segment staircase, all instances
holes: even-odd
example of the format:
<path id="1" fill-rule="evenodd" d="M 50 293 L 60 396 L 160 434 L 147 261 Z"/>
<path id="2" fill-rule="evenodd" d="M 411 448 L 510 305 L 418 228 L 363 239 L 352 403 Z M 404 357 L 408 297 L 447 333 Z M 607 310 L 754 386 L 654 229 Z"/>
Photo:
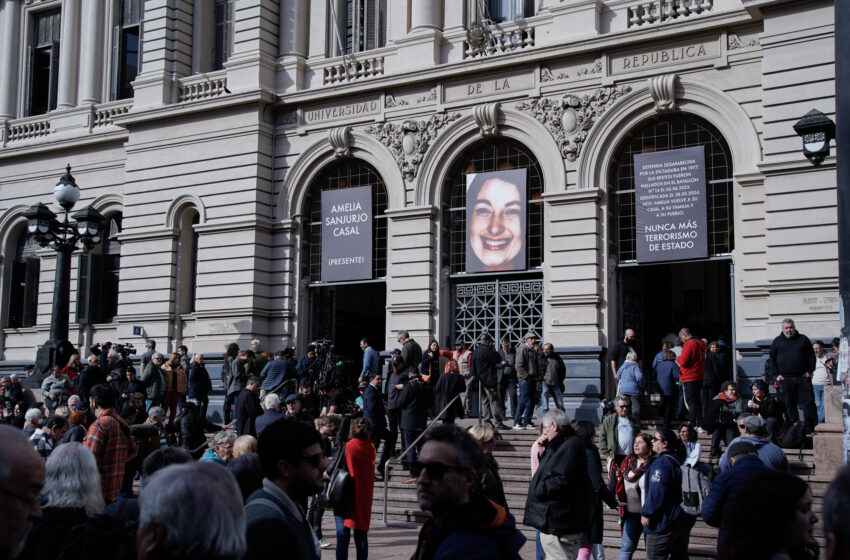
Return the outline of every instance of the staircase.
<path id="1" fill-rule="evenodd" d="M 520 553 L 523 558 L 534 558 L 535 530 L 522 524 L 530 477 L 530 449 L 537 436 L 537 430 L 507 430 L 500 432 L 494 452 L 502 479 L 509 508 L 517 521 L 517 526 L 529 540 Z M 389 477 L 388 506 L 387 523 L 397 525 L 421 524 L 427 516 L 418 509 L 415 484 L 403 484 L 409 476 L 407 470 L 396 464 Z M 794 473 L 808 481 L 814 498 L 814 512 L 822 519 L 823 496 L 832 477 L 818 476 L 810 441 L 799 458 L 799 450 L 785 450 Z M 691 558 L 714 558 L 716 550 L 717 529 L 709 527 L 699 517 L 691 533 L 689 550 Z M 608 560 L 617 557 L 621 543 L 618 511 L 603 506 L 604 516 L 604 533 L 603 542 Z M 373 506 L 373 519 L 379 522 L 382 518 L 384 498 L 382 482 L 376 482 Z M 709 459 L 710 436 L 703 434 L 700 438 L 703 452 L 702 461 L 716 466 L 718 459 Z M 814 530 L 822 549 L 825 545 L 822 522 Z M 634 558 L 639 559 L 644 558 L 645 543 L 642 538 Z M 656 427 L 651 420 L 644 430 L 652 434 Z M 606 460 L 602 460 L 603 475 L 607 481 Z M 462 421 L 464 426 L 473 425 L 475 419 Z"/>

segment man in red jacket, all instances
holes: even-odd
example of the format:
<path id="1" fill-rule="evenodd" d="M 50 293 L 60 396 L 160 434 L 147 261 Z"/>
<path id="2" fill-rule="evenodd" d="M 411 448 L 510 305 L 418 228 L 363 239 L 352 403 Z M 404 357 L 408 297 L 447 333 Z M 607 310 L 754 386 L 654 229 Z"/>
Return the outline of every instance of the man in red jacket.
<path id="1" fill-rule="evenodd" d="M 684 344 L 681 354 L 676 360 L 680 369 L 680 378 L 683 384 L 685 402 L 688 409 L 688 414 L 690 425 L 696 427 L 698 432 L 702 432 L 702 415 L 700 395 L 704 376 L 704 366 L 706 355 L 706 346 L 702 341 L 694 337 L 688 328 L 682 328 L 677 334 Z"/>

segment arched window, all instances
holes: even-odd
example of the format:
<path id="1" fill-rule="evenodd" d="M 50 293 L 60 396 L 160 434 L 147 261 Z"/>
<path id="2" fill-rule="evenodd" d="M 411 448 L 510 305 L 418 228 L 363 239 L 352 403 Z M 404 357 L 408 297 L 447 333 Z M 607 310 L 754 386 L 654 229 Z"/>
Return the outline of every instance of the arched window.
<path id="1" fill-rule="evenodd" d="M 347 159 L 336 163 L 329 164 L 321 171 L 312 184 L 304 204 L 304 213 L 307 220 L 302 240 L 304 256 L 302 278 L 308 278 L 311 283 L 321 281 L 322 249 L 322 234 L 321 195 L 323 191 L 342 189 L 351 187 L 372 186 L 372 214 L 373 218 L 372 257 L 373 279 L 381 278 L 386 276 L 387 265 L 386 261 L 387 223 L 385 212 L 387 207 L 387 196 L 386 187 L 383 180 L 374 168 L 366 162 L 356 159 Z"/>
<path id="2" fill-rule="evenodd" d="M 192 313 L 196 311 L 197 272 L 199 236 L 194 227 L 199 223 L 199 213 L 193 208 L 187 208 L 182 213 L 179 221 L 180 233 L 178 239 L 178 249 L 177 272 L 178 278 L 177 299 L 178 305 L 176 311 L 180 314 Z"/>
<path id="3" fill-rule="evenodd" d="M 718 131 L 706 121 L 694 116 L 679 115 L 650 120 L 622 141 L 611 165 L 610 177 L 612 208 L 612 253 L 617 254 L 620 263 L 636 261 L 634 155 L 690 147 L 705 146 L 705 156 L 707 195 L 708 252 L 710 256 L 729 254 L 733 248 L 732 184 L 732 160 L 728 145 Z"/>
<path id="4" fill-rule="evenodd" d="M 8 292 L 8 305 L 7 326 L 11 328 L 36 326 L 37 322 L 37 313 L 40 263 L 40 259 L 36 253 L 38 246 L 31 236 L 27 234 L 26 228 L 21 228 L 15 247 L 14 257 L 11 261 L 10 288 Z"/>
<path id="5" fill-rule="evenodd" d="M 97 246 L 88 252 L 79 254 L 77 302 L 77 322 L 83 324 L 106 323 L 112 322 L 117 314 L 119 286 L 120 260 L 120 243 L 116 237 L 121 231 L 122 213 L 114 213 L 107 216 L 103 239 Z"/>

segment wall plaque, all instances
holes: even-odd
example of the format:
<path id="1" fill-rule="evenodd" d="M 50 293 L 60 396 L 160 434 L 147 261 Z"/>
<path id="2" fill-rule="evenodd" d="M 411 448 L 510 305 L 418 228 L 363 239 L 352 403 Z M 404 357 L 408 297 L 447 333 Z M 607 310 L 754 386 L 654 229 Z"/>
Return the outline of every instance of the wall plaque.
<path id="1" fill-rule="evenodd" d="M 609 75 L 615 75 L 671 66 L 720 57 L 720 45 L 717 38 L 704 38 L 700 39 L 669 44 L 664 48 L 649 51 L 645 49 L 613 53 L 609 58 Z"/>
<path id="2" fill-rule="evenodd" d="M 444 89 L 444 102 L 459 101 L 527 90 L 534 88 L 535 81 L 533 72 L 529 72 L 494 75 L 472 81 L 468 80 L 447 84 Z"/>
<path id="3" fill-rule="evenodd" d="M 366 116 L 370 116 L 379 114 L 381 110 L 381 104 L 378 98 L 363 99 L 348 103 L 341 103 L 307 107 L 302 109 L 302 125 L 310 125 L 349 119 L 355 119 Z"/>

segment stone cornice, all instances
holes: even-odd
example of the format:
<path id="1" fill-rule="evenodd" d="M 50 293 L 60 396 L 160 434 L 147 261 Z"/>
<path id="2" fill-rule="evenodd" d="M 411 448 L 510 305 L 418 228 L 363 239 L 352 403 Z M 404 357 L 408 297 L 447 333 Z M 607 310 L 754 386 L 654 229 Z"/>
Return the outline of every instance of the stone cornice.
<path id="1" fill-rule="evenodd" d="M 578 189 L 556 192 L 543 193 L 542 198 L 545 202 L 553 206 L 572 204 L 586 202 L 594 202 L 600 200 L 604 194 L 604 189 L 598 188 Z"/>
<path id="2" fill-rule="evenodd" d="M 413 206 L 404 208 L 392 209 L 387 209 L 385 212 L 388 218 L 396 221 L 413 220 L 425 218 L 429 219 L 436 215 L 437 211 L 436 207 L 432 205 L 428 205 L 426 206 Z"/>
<path id="3" fill-rule="evenodd" d="M 834 155 L 829 155 L 820 166 L 815 167 L 806 159 L 801 156 L 800 159 L 776 161 L 763 161 L 755 165 L 765 175 L 785 175 L 803 173 L 810 173 L 814 171 L 835 169 L 836 165 L 836 159 Z"/>
<path id="4" fill-rule="evenodd" d="M 121 129 L 105 132 L 90 133 L 82 130 L 78 136 L 66 135 L 52 137 L 48 135 L 30 143 L 23 143 L 23 145 L 0 148 L 0 160 L 16 157 L 29 156 L 36 154 L 67 149 L 76 149 L 81 147 L 113 142 L 126 142 L 129 136 L 128 131 L 122 128 Z"/>
<path id="5" fill-rule="evenodd" d="M 268 220 L 260 218 L 253 219 L 225 222 L 217 222 L 195 225 L 194 230 L 199 233 L 215 233 L 252 230 L 273 231 L 273 225 Z"/>
<path id="6" fill-rule="evenodd" d="M 131 112 L 123 116 L 114 118 L 115 125 L 126 126 L 171 118 L 183 118 L 187 115 L 226 108 L 234 107 L 239 105 L 259 103 L 273 103 L 275 94 L 265 91 L 256 90 L 242 93 L 227 94 L 210 99 L 186 102 L 180 102 L 159 107 L 147 108 Z"/>

